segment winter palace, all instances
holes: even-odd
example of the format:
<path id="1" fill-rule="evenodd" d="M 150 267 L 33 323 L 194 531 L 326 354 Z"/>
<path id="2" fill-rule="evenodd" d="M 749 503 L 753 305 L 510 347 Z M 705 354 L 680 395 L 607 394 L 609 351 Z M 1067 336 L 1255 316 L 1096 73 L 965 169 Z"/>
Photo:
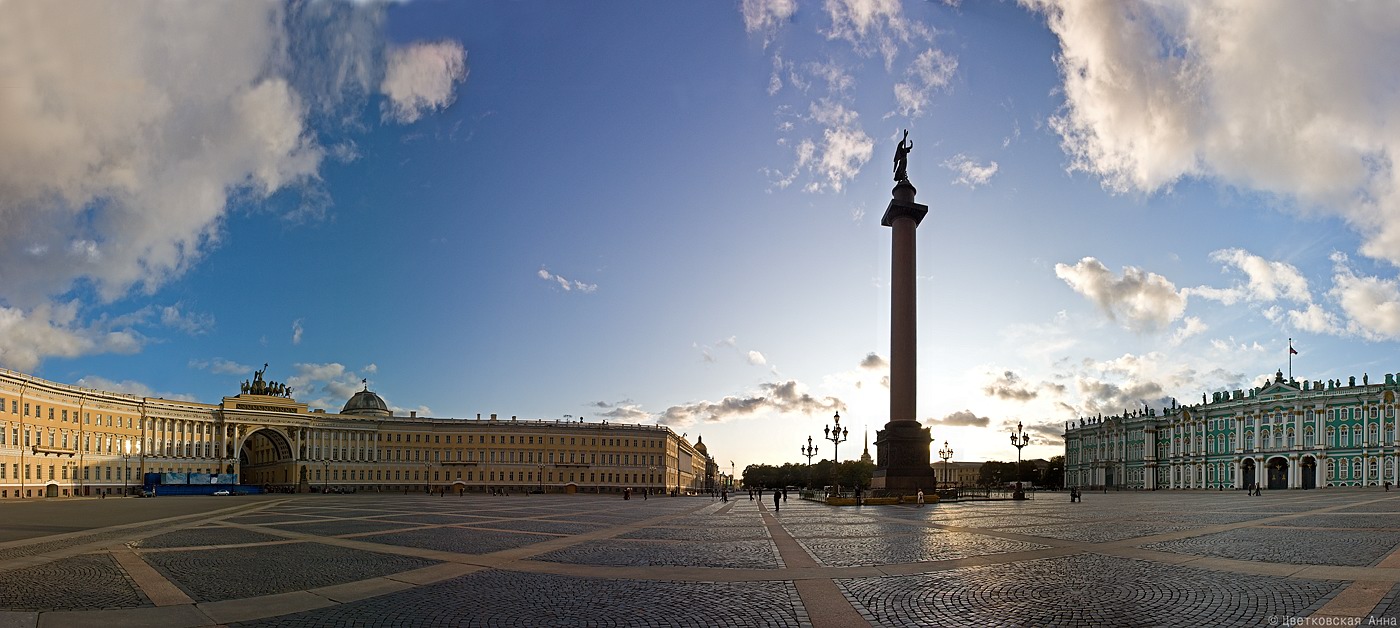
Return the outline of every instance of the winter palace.
<path id="1" fill-rule="evenodd" d="M 715 487 L 718 468 L 700 441 L 693 445 L 664 426 L 584 421 L 580 419 L 544 420 L 433 418 L 394 415 L 368 387 L 352 396 L 338 413 L 315 410 L 295 400 L 286 385 L 263 380 L 264 367 L 234 395 L 214 404 L 147 398 L 71 386 L 0 368 L 0 499 L 101 495 L 135 491 L 145 473 L 237 474 L 237 482 L 276 491 L 345 490 L 485 491 L 490 489 L 560 492 L 639 490 L 697 492 Z"/>
<path id="2" fill-rule="evenodd" d="M 1213 393 L 1196 405 L 1146 409 L 1113 416 L 1086 417 L 1067 424 L 1065 433 L 1066 481 L 1069 485 L 1150 489 L 1232 489 L 1258 484 L 1267 489 L 1308 489 L 1339 486 L 1369 486 L 1396 482 L 1396 466 L 1400 451 L 1400 425 L 1396 420 L 1397 374 L 1385 374 L 1383 382 L 1372 383 L 1368 375 L 1343 381 L 1298 381 L 1278 373 L 1261 387 Z"/>

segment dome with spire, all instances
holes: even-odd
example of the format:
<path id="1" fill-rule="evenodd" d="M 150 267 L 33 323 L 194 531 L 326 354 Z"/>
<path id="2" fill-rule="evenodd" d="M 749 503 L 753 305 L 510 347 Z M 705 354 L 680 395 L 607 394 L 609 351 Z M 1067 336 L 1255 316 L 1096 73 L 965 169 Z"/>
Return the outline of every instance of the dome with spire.
<path id="1" fill-rule="evenodd" d="M 369 391 L 366 384 L 364 389 L 356 393 L 349 399 L 341 410 L 340 414 L 347 415 L 390 417 L 392 414 L 383 400 L 376 393 Z"/>
<path id="2" fill-rule="evenodd" d="M 703 442 L 703 436 L 698 436 L 697 441 L 695 446 L 695 450 L 699 453 L 703 455 L 708 455 L 707 447 Z"/>

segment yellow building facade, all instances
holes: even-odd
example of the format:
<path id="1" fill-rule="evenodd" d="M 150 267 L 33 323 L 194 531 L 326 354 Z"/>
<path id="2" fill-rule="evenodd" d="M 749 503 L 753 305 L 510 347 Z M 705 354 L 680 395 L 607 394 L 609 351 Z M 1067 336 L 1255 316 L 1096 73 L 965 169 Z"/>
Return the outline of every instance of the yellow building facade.
<path id="1" fill-rule="evenodd" d="M 462 419 L 395 416 L 378 396 L 366 388 L 349 399 L 338 414 L 312 409 L 294 399 L 284 385 L 263 381 L 261 370 L 235 395 L 213 404 L 167 400 L 75 387 L 0 368 L 0 499 L 118 494 L 136 492 L 145 473 L 235 473 L 240 483 L 288 493 L 321 490 L 388 491 L 477 491 L 618 492 L 624 489 L 695 493 L 715 488 L 715 466 L 701 443 L 694 445 L 664 426 L 547 419 L 489 418 Z"/>

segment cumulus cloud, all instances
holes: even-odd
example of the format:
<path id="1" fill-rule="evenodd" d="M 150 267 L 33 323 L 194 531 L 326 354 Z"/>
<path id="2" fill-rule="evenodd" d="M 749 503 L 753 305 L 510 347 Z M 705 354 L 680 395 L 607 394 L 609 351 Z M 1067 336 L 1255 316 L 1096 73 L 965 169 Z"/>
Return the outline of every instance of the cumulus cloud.
<path id="1" fill-rule="evenodd" d="M 292 322 L 292 335 L 291 340 L 293 345 L 299 345 L 302 339 L 304 329 L 302 323 L 303 319 L 299 318 Z"/>
<path id="2" fill-rule="evenodd" d="M 865 369 L 878 370 L 887 370 L 889 366 L 888 361 L 877 353 L 871 352 L 866 355 L 860 362 L 860 366 Z"/>
<path id="3" fill-rule="evenodd" d="M 1062 49 L 1057 58 L 1063 82 L 1064 108 L 1049 121 L 1070 158 L 1070 169 L 1097 175 L 1108 189 L 1121 192 L 1156 192 L 1184 178 L 1204 178 L 1268 194 L 1313 211 L 1340 216 L 1362 237 L 1362 254 L 1400 264 L 1400 172 L 1394 168 L 1400 141 L 1391 121 L 1400 104 L 1400 83 L 1376 79 L 1393 74 L 1391 60 L 1400 55 L 1400 14 L 1381 5 L 1312 3 L 1295 4 L 1175 0 L 1147 3 L 1021 0 L 1045 16 Z"/>
<path id="4" fill-rule="evenodd" d="M 455 100 L 455 84 L 464 81 L 467 75 L 466 52 L 459 43 L 452 41 L 420 43 L 389 50 L 387 68 L 380 89 L 388 97 L 384 109 L 384 118 L 404 124 L 415 122 L 425 113 L 446 108 Z"/>
<path id="5" fill-rule="evenodd" d="M 1329 293 L 1330 297 L 1336 301 L 1347 318 L 1346 330 L 1370 340 L 1391 340 L 1400 339 L 1400 281 L 1371 276 L 1358 276 L 1348 265 L 1346 256 L 1336 252 L 1333 256 L 1334 266 L 1333 286 Z"/>
<path id="6" fill-rule="evenodd" d="M 965 426 L 982 427 L 988 427 L 991 418 L 978 416 L 970 410 L 962 410 L 947 415 L 940 419 L 927 419 L 924 423 L 932 425 L 941 425 L 951 427 Z"/>
<path id="7" fill-rule="evenodd" d="M 0 364 L 22 371 L 33 371 L 44 357 L 75 357 L 97 353 L 115 353 L 128 354 L 138 352 L 146 341 L 143 335 L 128 327 L 121 327 L 102 321 L 84 323 L 78 320 L 78 302 L 41 304 L 26 312 L 19 309 L 0 306 Z"/>
<path id="8" fill-rule="evenodd" d="M 632 400 L 628 399 L 613 403 L 600 401 L 589 405 L 603 410 L 598 415 L 613 421 L 632 423 L 638 423 L 651 421 L 653 416 Z"/>
<path id="9" fill-rule="evenodd" d="M 576 291 L 587 294 L 595 292 L 598 286 L 597 285 L 576 280 L 571 280 L 559 275 L 553 274 L 544 267 L 541 267 L 537 272 L 537 277 L 555 284 L 565 292 Z"/>
<path id="10" fill-rule="evenodd" d="M 983 390 L 986 395 L 1004 400 L 1024 402 L 1031 401 L 1038 396 L 1037 392 L 1026 387 L 1022 379 L 1012 371 L 1007 370 L 995 377 L 992 382 L 984 386 Z"/>
<path id="11" fill-rule="evenodd" d="M 294 396 L 300 401 L 314 407 L 324 408 L 335 413 L 356 393 L 363 389 L 366 385 L 362 380 L 377 372 L 377 365 L 371 363 L 361 368 L 358 372 L 347 368 L 339 363 L 297 363 L 293 365 L 293 374 L 283 382 L 293 389 Z M 415 411 L 424 416 L 431 414 L 431 409 L 425 406 L 406 408 L 394 405 L 384 393 L 376 391 L 384 400 L 389 409 L 394 412 Z M 270 380 L 280 379 L 270 373 L 266 376 Z"/>
<path id="12" fill-rule="evenodd" d="M 981 164 L 960 153 L 943 162 L 943 166 L 953 171 L 957 176 L 953 179 L 953 183 L 967 186 L 972 189 L 988 183 L 998 170 L 998 163 L 992 160 L 986 164 Z"/>
<path id="13" fill-rule="evenodd" d="M 750 350 L 747 355 L 747 360 L 749 364 L 757 366 L 767 365 L 767 359 L 761 352 Z"/>
<path id="14" fill-rule="evenodd" d="M 1073 266 L 1061 263 L 1055 265 L 1056 275 L 1077 292 L 1093 301 L 1111 319 L 1122 320 L 1126 327 L 1135 331 L 1154 331 L 1162 329 L 1183 315 L 1187 300 L 1186 295 L 1177 290 L 1174 284 L 1162 276 L 1133 267 L 1125 267 L 1121 277 L 1115 275 L 1098 260 L 1092 257 L 1085 257 Z"/>
<path id="15" fill-rule="evenodd" d="M 32 369 L 43 356 L 78 356 L 114 344 L 139 349 L 133 336 L 106 342 L 81 331 L 77 322 L 55 323 L 53 312 L 67 307 L 56 301 L 79 285 L 105 303 L 120 299 L 136 288 L 150 294 L 196 265 L 209 247 L 219 241 L 231 196 L 252 205 L 282 191 L 301 199 L 280 210 L 282 219 L 296 220 L 322 212 L 329 201 L 320 184 L 320 169 L 327 153 L 322 138 L 343 130 L 383 72 L 382 5 L 322 3 L 72 3 L 0 3 L 0 75 L 6 76 L 0 102 L 0 223 L 0 302 L 12 333 L 21 328 L 49 339 L 1 338 L 6 366 Z M 172 310 L 174 326 L 200 330 L 204 321 Z"/>
<path id="16" fill-rule="evenodd" d="M 737 396 L 728 396 L 716 402 L 703 401 L 669 407 L 657 417 L 660 424 L 672 426 L 686 426 L 699 422 L 707 423 L 722 422 L 758 415 L 802 413 L 808 415 L 815 413 L 836 412 L 846 407 L 839 399 L 830 396 L 818 398 L 808 393 L 803 385 L 793 379 L 782 382 L 763 383 L 755 393 Z"/>
<path id="17" fill-rule="evenodd" d="M 839 39 L 848 42 L 857 53 L 867 55 L 878 52 L 884 60 L 886 69 L 890 68 L 902 45 L 914 40 L 930 38 L 930 28 L 918 21 L 909 19 L 903 15 L 901 2 L 897 0 L 826 0 L 824 7 L 831 22 L 827 35 L 831 39 Z"/>
<path id="18" fill-rule="evenodd" d="M 1284 299 L 1300 303 L 1310 303 L 1312 298 L 1307 280 L 1296 267 L 1285 262 L 1271 261 L 1241 249 L 1225 249 L 1212 252 L 1211 259 L 1224 265 L 1225 270 L 1237 270 L 1246 274 L 1246 282 L 1224 289 L 1205 287 L 1198 289 L 1188 289 L 1189 293 L 1216 300 L 1228 305 L 1244 300 L 1259 302 L 1271 302 Z"/>

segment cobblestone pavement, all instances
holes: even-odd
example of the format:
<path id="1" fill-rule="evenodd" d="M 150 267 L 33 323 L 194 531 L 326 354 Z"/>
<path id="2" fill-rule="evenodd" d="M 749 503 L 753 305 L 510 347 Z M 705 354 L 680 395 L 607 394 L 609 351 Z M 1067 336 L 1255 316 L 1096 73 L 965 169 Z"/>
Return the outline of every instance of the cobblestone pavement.
<path id="1" fill-rule="evenodd" d="M 0 540 L 0 626 L 140 625 L 159 626 L 848 626 L 1228 626 L 1400 624 L 1400 494 L 1368 489 L 1335 489 L 1319 491 L 1274 491 L 1260 497 L 1201 491 L 1091 494 L 1073 505 L 1064 494 L 1041 494 L 1028 501 L 836 508 L 792 498 L 775 513 L 770 500 L 721 502 L 707 497 L 636 499 L 589 495 L 427 497 L 419 495 L 274 496 L 140 500 L 70 500 L 61 506 L 77 520 L 46 527 L 40 505 L 0 503 L 0 528 L 15 520 Z M 140 506 L 152 509 L 145 520 L 131 514 Z"/>

